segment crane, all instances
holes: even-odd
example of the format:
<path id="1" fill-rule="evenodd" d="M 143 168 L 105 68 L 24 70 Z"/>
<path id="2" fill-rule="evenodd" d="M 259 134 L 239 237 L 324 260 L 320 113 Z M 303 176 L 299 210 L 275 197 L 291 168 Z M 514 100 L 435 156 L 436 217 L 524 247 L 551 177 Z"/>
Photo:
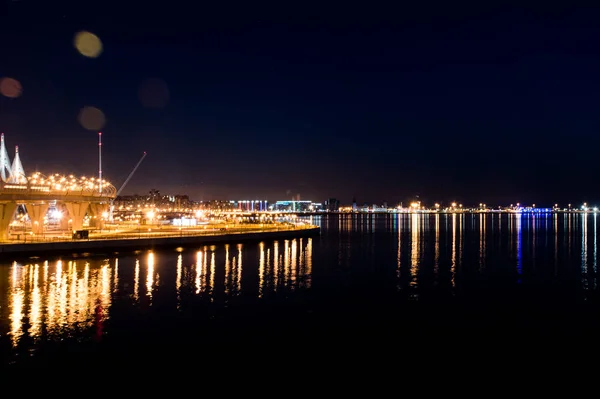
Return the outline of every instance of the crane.
<path id="1" fill-rule="evenodd" d="M 115 198 L 119 196 L 119 195 L 133 176 L 136 171 L 148 153 L 144 152 L 142 156 L 128 176 L 116 193 Z M 114 200 L 114 198 L 110 201 L 110 220 L 112 223 L 113 219 Z"/>

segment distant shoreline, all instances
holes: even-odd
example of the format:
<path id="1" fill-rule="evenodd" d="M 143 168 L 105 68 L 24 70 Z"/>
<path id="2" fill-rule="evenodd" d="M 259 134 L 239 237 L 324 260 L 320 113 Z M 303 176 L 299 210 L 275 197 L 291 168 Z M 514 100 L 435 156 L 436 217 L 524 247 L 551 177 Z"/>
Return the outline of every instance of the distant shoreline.
<path id="1" fill-rule="evenodd" d="M 0 245 L 0 259 L 6 260 L 7 258 L 26 257 L 50 255 L 80 255 L 89 256 L 94 255 L 113 254 L 120 251 L 129 252 L 140 250 L 159 248 L 169 248 L 188 247 L 198 245 L 209 245 L 225 243 L 236 243 L 259 242 L 263 240 L 290 239 L 295 238 L 317 236 L 320 232 L 320 227 L 312 226 L 295 229 L 287 229 L 279 231 L 255 231 L 209 235 L 193 235 L 130 239 L 96 239 L 65 241 L 7 244 Z"/>

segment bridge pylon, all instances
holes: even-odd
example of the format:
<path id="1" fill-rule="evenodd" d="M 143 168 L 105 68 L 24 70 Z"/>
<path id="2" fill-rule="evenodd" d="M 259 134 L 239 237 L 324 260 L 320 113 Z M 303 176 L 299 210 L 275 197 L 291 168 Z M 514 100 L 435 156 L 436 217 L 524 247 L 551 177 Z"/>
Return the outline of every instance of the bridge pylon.
<path id="1" fill-rule="evenodd" d="M 93 226 L 99 229 L 103 229 L 105 224 L 104 213 L 108 213 L 109 207 L 109 203 L 90 203 L 88 214 L 92 217 L 90 221 Z"/>
<path id="2" fill-rule="evenodd" d="M 4 241 L 8 240 L 10 223 L 13 221 L 17 207 L 17 202 L 2 202 L 0 205 L 0 240 Z"/>
<path id="3" fill-rule="evenodd" d="M 13 161 L 11 169 L 11 173 L 9 181 L 12 183 L 23 184 L 27 184 L 27 178 L 19 156 L 19 149 L 17 145 L 15 148 L 15 157 Z"/>
<path id="4" fill-rule="evenodd" d="M 67 209 L 68 214 L 71 221 L 71 228 L 74 233 L 77 230 L 81 230 L 83 226 L 83 221 L 88 209 L 90 202 L 65 202 L 64 203 Z"/>
<path id="5" fill-rule="evenodd" d="M 4 133 L 0 133 L 0 176 L 3 182 L 9 181 L 11 177 L 11 173 L 12 169 L 10 159 L 5 144 Z"/>
<path id="6" fill-rule="evenodd" d="M 49 203 L 29 203 L 25 205 L 27 213 L 31 221 L 33 234 L 39 234 L 43 233 L 44 219 L 46 215 L 49 208 Z"/>

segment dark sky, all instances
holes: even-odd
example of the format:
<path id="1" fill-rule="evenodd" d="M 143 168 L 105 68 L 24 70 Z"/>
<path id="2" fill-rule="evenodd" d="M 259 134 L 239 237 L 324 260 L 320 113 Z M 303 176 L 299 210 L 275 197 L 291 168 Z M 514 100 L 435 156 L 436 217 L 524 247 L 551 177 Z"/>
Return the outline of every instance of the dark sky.
<path id="1" fill-rule="evenodd" d="M 91 175 L 97 173 L 97 135 L 77 122 L 82 107 L 95 106 L 105 113 L 103 160 L 105 177 L 119 187 L 145 150 L 148 156 L 123 193 L 144 193 L 154 187 L 166 193 L 188 193 L 195 199 L 287 199 L 294 195 L 320 201 L 333 196 L 348 204 L 355 195 L 358 202 L 405 201 L 418 194 L 423 200 L 499 203 L 593 202 L 600 199 L 597 150 L 600 139 L 600 28 L 597 9 L 488 9 L 427 7 L 430 9 L 380 8 L 315 8 L 297 3 L 277 8 L 241 8 L 233 2 L 224 10 L 210 9 L 192 2 L 123 2 L 116 8 L 105 2 L 36 2 L 23 0 L 3 2 L 0 12 L 0 76 L 16 78 L 24 88 L 21 97 L 1 99 L 0 130 L 4 131 L 10 151 L 17 144 L 26 171 L 59 172 Z M 72 45 L 76 32 L 84 30 L 98 35 L 104 48 L 99 58 L 85 58 Z M 165 83 L 169 95 L 167 100 L 156 81 Z"/>

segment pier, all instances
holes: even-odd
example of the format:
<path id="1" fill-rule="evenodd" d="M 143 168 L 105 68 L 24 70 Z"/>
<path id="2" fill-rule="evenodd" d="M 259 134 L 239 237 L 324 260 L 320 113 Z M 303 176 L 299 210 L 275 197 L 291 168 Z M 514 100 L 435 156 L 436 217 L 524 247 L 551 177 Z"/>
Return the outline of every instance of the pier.
<path id="1" fill-rule="evenodd" d="M 197 231 L 189 232 L 142 232 L 138 235 L 121 235 L 117 234 L 93 235 L 86 239 L 49 239 L 41 241 L 23 242 L 0 245 L 0 258 L 10 258 L 28 256 L 37 256 L 49 254 L 92 254 L 96 255 L 105 254 L 110 254 L 121 251 L 131 251 L 158 248 L 173 248 L 228 243 L 258 242 L 264 240 L 273 240 L 315 236 L 320 234 L 320 227 L 309 225 L 301 225 L 299 226 L 280 226 L 265 228 L 232 229 L 228 230 L 201 232 Z"/>

